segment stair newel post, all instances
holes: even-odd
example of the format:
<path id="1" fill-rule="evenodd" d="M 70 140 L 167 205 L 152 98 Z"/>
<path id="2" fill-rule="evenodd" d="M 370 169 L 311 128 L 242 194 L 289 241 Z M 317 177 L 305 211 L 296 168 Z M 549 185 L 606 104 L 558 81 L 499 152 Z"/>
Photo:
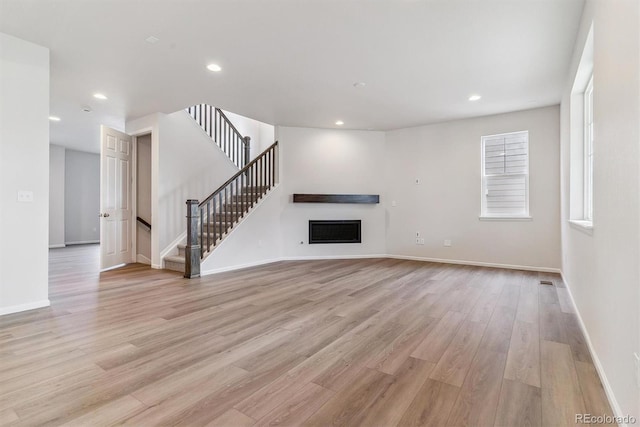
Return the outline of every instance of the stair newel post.
<path id="1" fill-rule="evenodd" d="M 244 151 L 244 161 L 242 166 L 244 167 L 245 166 L 249 163 L 250 159 L 250 142 L 251 138 L 249 136 L 245 136 L 243 139 Z"/>
<path id="2" fill-rule="evenodd" d="M 185 251 L 185 278 L 195 278 L 200 277 L 200 262 L 201 248 L 198 242 L 198 210 L 199 204 L 198 200 L 189 199 L 186 203 L 187 205 L 187 243 Z"/>

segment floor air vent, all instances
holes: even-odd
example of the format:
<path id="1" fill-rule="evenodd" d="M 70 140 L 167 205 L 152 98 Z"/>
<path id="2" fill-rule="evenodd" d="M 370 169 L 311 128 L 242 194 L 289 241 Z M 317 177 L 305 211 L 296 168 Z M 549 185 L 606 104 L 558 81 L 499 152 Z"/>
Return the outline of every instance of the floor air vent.
<path id="1" fill-rule="evenodd" d="M 309 244 L 330 243 L 361 243 L 361 220 L 309 220 Z"/>

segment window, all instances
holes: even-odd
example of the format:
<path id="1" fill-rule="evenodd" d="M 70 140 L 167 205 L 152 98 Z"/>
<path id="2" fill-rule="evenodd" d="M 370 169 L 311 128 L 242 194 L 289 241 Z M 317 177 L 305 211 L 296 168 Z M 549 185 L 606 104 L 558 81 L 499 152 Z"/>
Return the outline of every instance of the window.
<path id="1" fill-rule="evenodd" d="M 584 147 L 583 151 L 584 155 L 584 216 L 583 220 L 593 222 L 593 136 L 593 76 L 591 76 L 584 92 Z"/>
<path id="2" fill-rule="evenodd" d="M 576 73 L 571 91 L 569 114 L 569 143 L 569 222 L 573 228 L 591 235 L 593 231 L 593 175 L 594 153 L 594 88 L 593 45 L 594 29 L 592 24 L 587 37 Z"/>
<path id="3" fill-rule="evenodd" d="M 528 131 L 522 131 L 482 137 L 482 202 L 481 217 L 490 218 L 529 218 L 529 184 Z"/>

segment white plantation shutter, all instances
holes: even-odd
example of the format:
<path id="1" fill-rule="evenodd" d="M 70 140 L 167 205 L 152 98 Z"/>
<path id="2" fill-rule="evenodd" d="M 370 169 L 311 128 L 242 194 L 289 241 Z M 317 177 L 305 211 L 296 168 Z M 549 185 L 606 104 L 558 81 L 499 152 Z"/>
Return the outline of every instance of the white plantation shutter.
<path id="1" fill-rule="evenodd" d="M 483 176 L 482 215 L 499 217 L 528 216 L 528 131 L 482 137 L 483 169 Z"/>

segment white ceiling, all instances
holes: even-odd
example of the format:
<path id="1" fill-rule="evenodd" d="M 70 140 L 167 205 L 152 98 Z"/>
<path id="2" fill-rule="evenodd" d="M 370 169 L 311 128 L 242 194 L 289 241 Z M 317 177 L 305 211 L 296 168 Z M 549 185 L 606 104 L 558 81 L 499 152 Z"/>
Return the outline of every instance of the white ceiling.
<path id="1" fill-rule="evenodd" d="M 122 129 L 126 120 L 157 112 L 172 112 L 202 101 L 270 124 L 309 127 L 335 127 L 335 120 L 344 120 L 344 128 L 386 130 L 549 105 L 559 102 L 583 6 L 583 0 L 159 0 L 0 0 L 0 31 L 48 47 L 51 51 L 51 114 L 62 117 L 60 122 L 51 124 L 51 142 L 80 150 L 98 151 L 99 123 Z M 212 73 L 204 67 L 213 61 L 223 67 L 222 73 Z M 94 92 L 102 92 L 110 98 L 105 102 L 92 98 Z M 474 104 L 467 100 L 471 93 L 481 93 L 482 99 Z M 150 35 L 160 39 L 155 45 L 144 41 Z M 366 82 L 365 88 L 353 88 L 354 82 Z M 92 107 L 92 113 L 81 112 L 83 104 Z"/>

